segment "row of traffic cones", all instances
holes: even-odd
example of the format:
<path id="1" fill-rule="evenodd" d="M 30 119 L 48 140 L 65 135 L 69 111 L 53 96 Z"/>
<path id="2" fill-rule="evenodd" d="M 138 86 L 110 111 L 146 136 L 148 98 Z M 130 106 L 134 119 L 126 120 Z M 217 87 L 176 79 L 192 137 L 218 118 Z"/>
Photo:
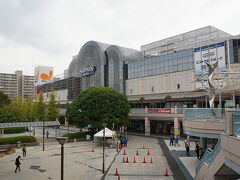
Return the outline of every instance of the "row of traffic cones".
<path id="1" fill-rule="evenodd" d="M 122 163 L 129 163 L 128 156 L 125 161 L 125 159 L 124 156 L 123 159 Z M 133 163 L 136 163 L 136 160 L 134 155 L 134 158 Z M 144 156 L 144 160 L 143 163 L 146 163 L 146 160 Z M 151 163 L 153 163 L 152 156 L 150 162 Z"/>
<path id="2" fill-rule="evenodd" d="M 119 174 L 117 168 L 116 169 L 115 176 L 118 176 L 118 179 L 120 179 L 120 175 Z M 168 171 L 166 167 L 165 176 L 169 176 L 168 173 Z"/>
<path id="3" fill-rule="evenodd" d="M 126 150 L 124 148 L 124 152 L 123 155 L 126 155 Z M 139 155 L 139 153 L 137 149 L 136 155 Z M 150 152 L 149 149 L 147 155 L 150 155 Z"/>

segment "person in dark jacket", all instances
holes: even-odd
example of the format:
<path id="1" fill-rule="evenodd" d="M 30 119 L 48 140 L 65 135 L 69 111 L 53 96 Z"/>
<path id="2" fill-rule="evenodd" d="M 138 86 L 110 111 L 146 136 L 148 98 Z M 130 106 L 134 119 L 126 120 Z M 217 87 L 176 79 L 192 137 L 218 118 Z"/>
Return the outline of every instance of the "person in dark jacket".
<path id="1" fill-rule="evenodd" d="M 172 134 L 170 137 L 170 146 L 175 144 L 173 142 L 174 140 L 174 138 Z"/>
<path id="2" fill-rule="evenodd" d="M 20 168 L 21 163 L 20 162 L 20 158 L 22 157 L 18 156 L 16 159 L 15 163 L 16 167 L 15 172 L 16 173 L 18 168 L 19 172 L 21 171 Z"/>
<path id="3" fill-rule="evenodd" d="M 124 143 L 124 147 L 127 147 L 128 139 L 125 137 L 123 141 Z"/>
<path id="4" fill-rule="evenodd" d="M 200 159 L 199 150 L 200 152 L 200 147 L 198 142 L 196 142 L 195 153 L 196 151 L 197 159 Z"/>

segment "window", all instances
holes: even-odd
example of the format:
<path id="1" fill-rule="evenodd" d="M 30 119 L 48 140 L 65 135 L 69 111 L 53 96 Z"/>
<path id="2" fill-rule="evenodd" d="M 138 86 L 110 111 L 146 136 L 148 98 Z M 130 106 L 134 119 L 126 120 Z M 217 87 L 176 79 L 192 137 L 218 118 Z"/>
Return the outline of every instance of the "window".
<path id="1" fill-rule="evenodd" d="M 130 89 L 130 94 L 134 93 L 133 92 L 133 89 Z"/>
<path id="2" fill-rule="evenodd" d="M 177 89 L 180 89 L 180 84 L 177 84 Z"/>
<path id="3" fill-rule="evenodd" d="M 154 92 L 154 87 L 152 87 L 152 92 Z"/>

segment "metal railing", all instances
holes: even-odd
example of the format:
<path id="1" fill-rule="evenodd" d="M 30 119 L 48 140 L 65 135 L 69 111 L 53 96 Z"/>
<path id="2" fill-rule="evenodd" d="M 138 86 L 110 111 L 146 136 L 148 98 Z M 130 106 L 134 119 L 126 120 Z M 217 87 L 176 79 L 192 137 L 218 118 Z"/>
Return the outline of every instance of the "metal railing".
<path id="1" fill-rule="evenodd" d="M 185 111 L 185 119 L 188 120 L 188 119 L 195 120 L 193 119 L 200 120 L 212 120 L 219 119 L 219 118 L 223 119 L 224 115 L 224 109 L 220 108 L 186 108 Z"/>
<path id="2" fill-rule="evenodd" d="M 236 109 L 236 110 L 237 111 L 233 112 L 232 117 L 232 121 L 233 135 L 236 136 L 240 136 L 240 109 Z"/>
<path id="3" fill-rule="evenodd" d="M 197 167 L 195 173 L 196 171 L 196 176 L 197 174 L 204 163 L 207 163 L 209 166 L 215 158 L 219 152 L 221 148 L 221 141 L 219 138 L 218 141 L 216 145 L 212 151 L 210 148 L 207 148 L 198 166 Z"/>

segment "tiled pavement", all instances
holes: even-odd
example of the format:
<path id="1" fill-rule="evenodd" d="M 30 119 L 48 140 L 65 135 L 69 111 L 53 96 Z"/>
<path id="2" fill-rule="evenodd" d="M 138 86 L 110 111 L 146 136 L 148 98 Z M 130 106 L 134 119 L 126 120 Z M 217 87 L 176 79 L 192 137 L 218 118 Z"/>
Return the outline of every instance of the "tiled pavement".
<path id="1" fill-rule="evenodd" d="M 158 142 L 158 139 L 154 138 L 143 137 L 137 136 L 128 136 L 129 141 L 128 146 L 122 149 L 112 164 L 104 180 L 109 180 L 118 179 L 118 177 L 114 175 L 117 169 L 121 180 L 128 180 L 126 179 L 132 180 L 139 179 L 137 180 L 154 179 L 173 179 L 173 174 L 169 166 L 161 148 Z M 122 163 L 124 156 L 125 160 L 127 156 L 130 163 Z M 166 168 L 168 171 L 169 176 L 165 176 Z M 134 155 L 137 163 L 133 163 Z M 125 149 L 127 155 L 123 155 Z M 138 149 L 139 155 L 135 155 Z M 143 163 L 145 157 L 147 163 Z M 153 163 L 149 163 L 152 157 Z M 146 147 L 143 150 L 143 144 Z M 147 155 L 149 149 L 150 155 Z"/>
<path id="2" fill-rule="evenodd" d="M 14 166 L 15 158 L 19 155 L 21 155 L 21 150 L 18 148 L 16 153 L 9 155 L 0 158 L 0 179 L 3 180 L 47 180 L 51 179 L 60 180 L 60 145 L 55 143 L 51 145 L 47 144 L 46 149 L 43 153 L 41 146 L 31 147 L 27 147 L 27 157 L 22 157 L 21 166 L 22 172 L 14 173 L 15 165 Z M 65 179 L 78 180 L 97 180 L 101 179 L 102 175 L 102 147 L 95 147 L 95 152 L 91 152 L 91 150 L 94 145 L 92 142 L 78 142 L 76 143 L 69 143 L 65 144 L 64 153 L 64 175 Z M 110 165 L 116 154 L 116 149 L 106 148 L 106 156 L 105 158 L 106 168 Z"/>

